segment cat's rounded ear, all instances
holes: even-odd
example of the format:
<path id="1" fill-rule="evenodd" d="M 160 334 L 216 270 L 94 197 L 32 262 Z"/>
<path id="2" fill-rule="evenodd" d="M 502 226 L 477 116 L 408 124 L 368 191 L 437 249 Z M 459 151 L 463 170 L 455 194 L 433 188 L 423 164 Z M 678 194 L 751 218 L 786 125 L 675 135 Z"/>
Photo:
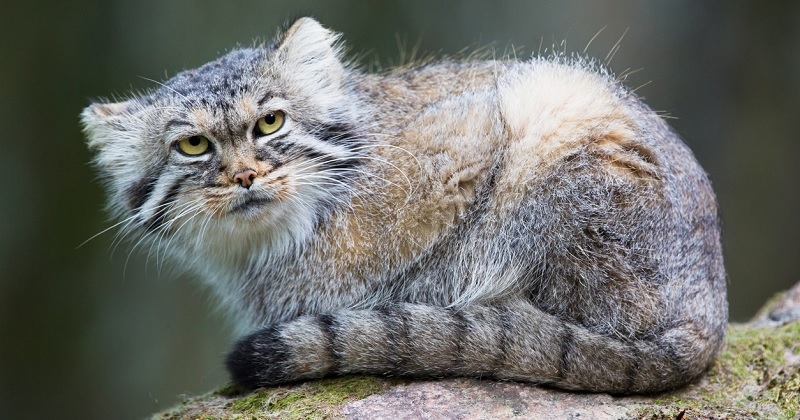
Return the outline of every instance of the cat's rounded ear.
<path id="1" fill-rule="evenodd" d="M 339 87 L 344 77 L 344 66 L 339 56 L 341 51 L 340 35 L 325 28 L 317 21 L 308 17 L 304 17 L 297 20 L 276 39 L 276 51 L 277 55 L 275 63 L 286 67 L 297 80 L 312 88 Z"/>
<path id="2" fill-rule="evenodd" d="M 113 136 L 113 132 L 126 131 L 126 125 L 125 120 L 129 118 L 130 114 L 135 109 L 135 101 L 132 100 L 115 103 L 94 103 L 85 108 L 81 114 L 81 121 L 84 127 L 84 130 L 87 135 L 87 143 L 91 149 L 101 147 L 107 143 Z"/>
<path id="3" fill-rule="evenodd" d="M 97 102 L 93 103 L 84 110 L 83 117 L 86 118 L 88 113 L 104 119 L 120 115 L 131 109 L 134 101 L 129 100 L 127 101 L 112 103 L 103 103 Z"/>

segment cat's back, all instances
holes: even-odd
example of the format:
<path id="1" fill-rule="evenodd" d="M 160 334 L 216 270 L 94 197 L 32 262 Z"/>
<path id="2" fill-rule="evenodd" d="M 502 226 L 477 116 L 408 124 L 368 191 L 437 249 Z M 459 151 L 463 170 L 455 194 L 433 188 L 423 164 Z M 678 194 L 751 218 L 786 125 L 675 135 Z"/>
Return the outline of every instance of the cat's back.
<path id="1" fill-rule="evenodd" d="M 724 300 L 725 279 L 715 198 L 709 180 L 685 144 L 660 116 L 644 104 L 613 75 L 590 62 L 556 57 L 517 62 L 449 63 L 432 65 L 384 78 L 382 82 L 399 92 L 402 99 L 385 101 L 408 111 L 402 121 L 394 117 L 393 141 L 416 156 L 404 169 L 410 174 L 429 157 L 431 171 L 445 186 L 423 208 L 437 210 L 430 215 L 411 205 L 397 206 L 398 224 L 428 245 L 428 252 L 405 275 L 408 279 L 407 300 L 449 304 L 477 299 L 493 299 L 519 289 L 528 289 L 539 308 L 607 334 L 636 335 L 671 322 L 665 313 L 676 313 L 675 319 L 705 318 L 710 331 L 719 331 L 719 321 L 726 319 Z M 437 273 L 450 272 L 445 278 L 461 279 L 445 286 L 425 283 Z M 671 306 L 687 296 L 692 296 L 693 308 Z M 434 221 L 420 228 L 419 220 Z M 392 162 L 403 162 L 401 153 Z M 480 279 L 495 279 L 490 285 Z M 445 290 L 440 295 L 429 290 Z"/>

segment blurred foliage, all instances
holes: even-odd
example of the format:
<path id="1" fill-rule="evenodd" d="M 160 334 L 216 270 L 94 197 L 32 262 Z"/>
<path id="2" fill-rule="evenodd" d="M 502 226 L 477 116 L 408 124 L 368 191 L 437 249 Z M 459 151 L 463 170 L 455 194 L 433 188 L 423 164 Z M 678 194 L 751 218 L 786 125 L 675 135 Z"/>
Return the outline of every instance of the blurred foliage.
<path id="1" fill-rule="evenodd" d="M 344 35 L 352 54 L 361 53 L 364 67 L 387 66 L 402 60 L 401 50 L 451 54 L 487 45 L 521 57 L 552 48 L 587 54 L 603 59 L 611 52 L 610 65 L 617 73 L 632 72 L 627 81 L 653 108 L 677 117 L 671 120 L 713 178 L 722 211 L 732 319 L 746 320 L 769 295 L 800 280 L 800 167 L 795 161 L 800 155 L 800 2 L 552 1 L 541 2 L 309 1 L 110 1 L 54 2 L 5 2 L 0 19 L 0 177 L 0 347 L 0 418 L 136 418 L 173 404 L 181 394 L 203 392 L 226 381 L 221 359 L 231 339 L 229 330 L 195 283 L 125 244 L 113 249 L 113 230 L 78 247 L 82 242 L 111 225 L 102 212 L 103 195 L 90 167 L 77 116 L 92 97 L 123 97 L 127 92 L 145 89 L 185 68 L 196 67 L 231 48 L 270 38 L 281 24 L 294 16 L 312 15 Z"/>

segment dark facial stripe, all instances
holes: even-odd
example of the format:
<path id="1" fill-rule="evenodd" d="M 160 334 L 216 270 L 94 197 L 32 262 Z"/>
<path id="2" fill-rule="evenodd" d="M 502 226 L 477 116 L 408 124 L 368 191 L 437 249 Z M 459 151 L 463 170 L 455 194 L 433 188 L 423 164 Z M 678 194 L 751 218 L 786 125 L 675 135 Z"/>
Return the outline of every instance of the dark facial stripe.
<path id="1" fill-rule="evenodd" d="M 352 149 L 365 143 L 358 134 L 356 128 L 349 124 L 337 123 L 326 124 L 322 123 L 311 125 L 312 132 L 319 137 L 332 144 L 346 147 Z"/>
<path id="2" fill-rule="evenodd" d="M 183 183 L 188 176 L 185 176 L 177 180 L 172 184 L 163 198 L 156 206 L 156 213 L 146 221 L 144 225 L 146 230 L 152 233 L 163 225 L 166 220 L 166 216 L 177 196 Z"/>
<path id="3" fill-rule="evenodd" d="M 302 157 L 314 160 L 320 170 L 344 170 L 352 168 L 361 164 L 361 160 L 356 157 L 347 157 L 327 155 L 311 147 L 297 144 L 287 140 L 288 132 L 271 139 L 265 146 L 264 150 L 257 150 L 257 160 L 268 161 L 273 164 L 281 160 L 290 160 Z M 347 149 L 353 149 L 365 143 L 351 125 L 335 123 L 327 124 L 311 121 L 300 122 L 308 132 L 322 140 L 334 145 L 343 147 Z M 284 155 L 278 158 L 270 157 L 269 149 L 273 150 L 279 155 Z"/>
<path id="4" fill-rule="evenodd" d="M 287 135 L 285 133 L 284 135 L 276 138 L 269 142 L 268 146 L 280 154 L 285 154 L 293 147 L 293 143 L 289 142 L 282 141 L 281 139 Z"/>
<path id="5" fill-rule="evenodd" d="M 273 171 L 277 169 L 282 166 L 283 166 L 284 162 L 279 159 L 275 154 L 269 153 L 269 151 L 261 149 L 257 149 L 255 152 L 255 158 L 260 161 L 265 161 L 269 163 Z"/>
<path id="6" fill-rule="evenodd" d="M 353 168 L 359 166 L 361 162 L 359 158 L 352 158 L 338 157 L 326 154 L 307 146 L 295 144 L 289 144 L 290 146 L 287 151 L 286 155 L 292 158 L 304 157 L 315 161 L 315 165 L 319 168 L 320 171 L 329 170 L 334 171 L 338 170 L 340 171 Z"/>
<path id="7" fill-rule="evenodd" d="M 283 155 L 291 146 L 283 142 L 277 141 L 275 142 L 270 142 L 268 146 L 260 147 L 256 147 L 255 152 L 255 158 L 260 161 L 266 161 L 272 166 L 272 170 L 274 170 L 281 166 L 283 166 L 284 162 L 279 155 Z"/>
<path id="8" fill-rule="evenodd" d="M 474 208 L 475 210 L 470 213 L 480 217 L 487 212 L 496 188 L 497 183 L 497 179 L 503 168 L 503 163 L 499 158 L 495 159 L 488 173 L 486 181 L 476 186 L 476 194 Z M 498 153 L 498 156 L 502 156 L 506 153 Z"/>
<path id="9" fill-rule="evenodd" d="M 158 170 L 148 175 L 134 185 L 127 189 L 128 202 L 131 208 L 133 213 L 138 212 L 145 202 L 149 199 L 153 192 L 154 188 L 162 173 L 163 167 Z"/>

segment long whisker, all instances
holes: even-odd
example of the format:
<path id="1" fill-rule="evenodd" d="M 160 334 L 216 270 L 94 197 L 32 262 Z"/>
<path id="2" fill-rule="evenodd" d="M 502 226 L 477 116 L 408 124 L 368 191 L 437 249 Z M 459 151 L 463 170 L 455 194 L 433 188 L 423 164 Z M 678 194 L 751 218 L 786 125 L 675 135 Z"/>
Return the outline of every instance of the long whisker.
<path id="1" fill-rule="evenodd" d="M 386 163 L 398 170 L 406 180 L 408 184 L 408 189 L 393 182 L 372 172 L 351 168 L 326 171 L 320 171 L 322 172 L 332 172 L 345 173 L 343 172 L 359 173 L 368 176 L 380 179 L 389 184 L 396 186 L 404 191 L 407 195 L 411 195 L 412 184 L 410 180 L 405 174 L 404 172 L 394 165 L 381 159 L 369 157 L 365 158 L 373 160 L 383 163 Z M 303 175 L 306 175 L 308 170 L 316 169 L 327 164 L 349 160 L 346 158 L 329 158 L 325 159 L 316 158 L 301 162 L 296 165 L 296 169 Z"/>
<path id="2" fill-rule="evenodd" d="M 146 265 L 149 263 L 149 257 L 153 254 L 153 250 L 157 245 L 161 239 L 168 231 L 168 226 L 169 222 L 168 221 L 153 230 L 144 232 L 131 248 L 125 262 L 125 272 L 131 256 L 134 252 L 141 244 L 147 240 L 150 244 Z M 151 208 L 157 212 L 163 211 L 164 215 L 168 215 L 172 211 L 177 210 L 179 211 L 185 207 L 187 203 L 178 204 L 174 201 L 170 201 L 161 205 Z"/>
<path id="3" fill-rule="evenodd" d="M 150 247 L 148 252 L 148 256 L 146 260 L 146 265 L 149 264 L 149 259 L 151 255 L 155 254 L 157 270 L 160 275 L 162 265 L 159 261 L 163 261 L 163 258 L 159 260 L 159 249 L 166 249 L 161 246 L 162 242 L 167 236 L 176 217 L 174 216 L 161 225 L 149 235 L 156 236 L 150 240 Z M 186 203 L 182 203 L 177 205 L 173 202 L 173 207 L 165 211 L 165 215 L 174 212 L 182 213 L 186 208 L 192 206 L 193 202 L 191 201 Z"/>
<path id="4" fill-rule="evenodd" d="M 172 243 L 178 235 L 178 232 L 188 223 L 200 214 L 205 206 L 205 201 L 201 199 L 189 201 L 186 206 L 168 222 L 166 230 L 172 230 L 173 234 L 169 238 L 164 246 L 160 245 L 161 240 L 159 240 L 159 247 L 163 250 L 161 258 L 162 263 L 159 266 L 159 272 L 165 260 L 168 252 L 171 247 Z M 173 225 L 176 223 L 187 214 L 192 214 L 181 222 L 178 226 L 173 229 Z"/>
<path id="5" fill-rule="evenodd" d="M 92 240 L 109 231 L 121 225 L 126 224 L 122 229 L 123 229 L 135 219 L 138 215 L 133 215 L 118 222 L 108 227 L 93 235 L 84 241 L 75 248 L 78 249 L 82 247 Z"/>
<path id="6" fill-rule="evenodd" d="M 79 245 L 78 248 L 83 246 L 90 241 L 111 230 L 119 227 L 109 247 L 112 257 L 117 247 L 124 239 L 127 235 L 133 232 L 133 230 L 129 228 L 142 216 L 138 213 L 121 220 L 97 233 L 86 240 Z M 163 206 L 170 205 L 170 203 L 154 207 L 156 211 Z"/>

